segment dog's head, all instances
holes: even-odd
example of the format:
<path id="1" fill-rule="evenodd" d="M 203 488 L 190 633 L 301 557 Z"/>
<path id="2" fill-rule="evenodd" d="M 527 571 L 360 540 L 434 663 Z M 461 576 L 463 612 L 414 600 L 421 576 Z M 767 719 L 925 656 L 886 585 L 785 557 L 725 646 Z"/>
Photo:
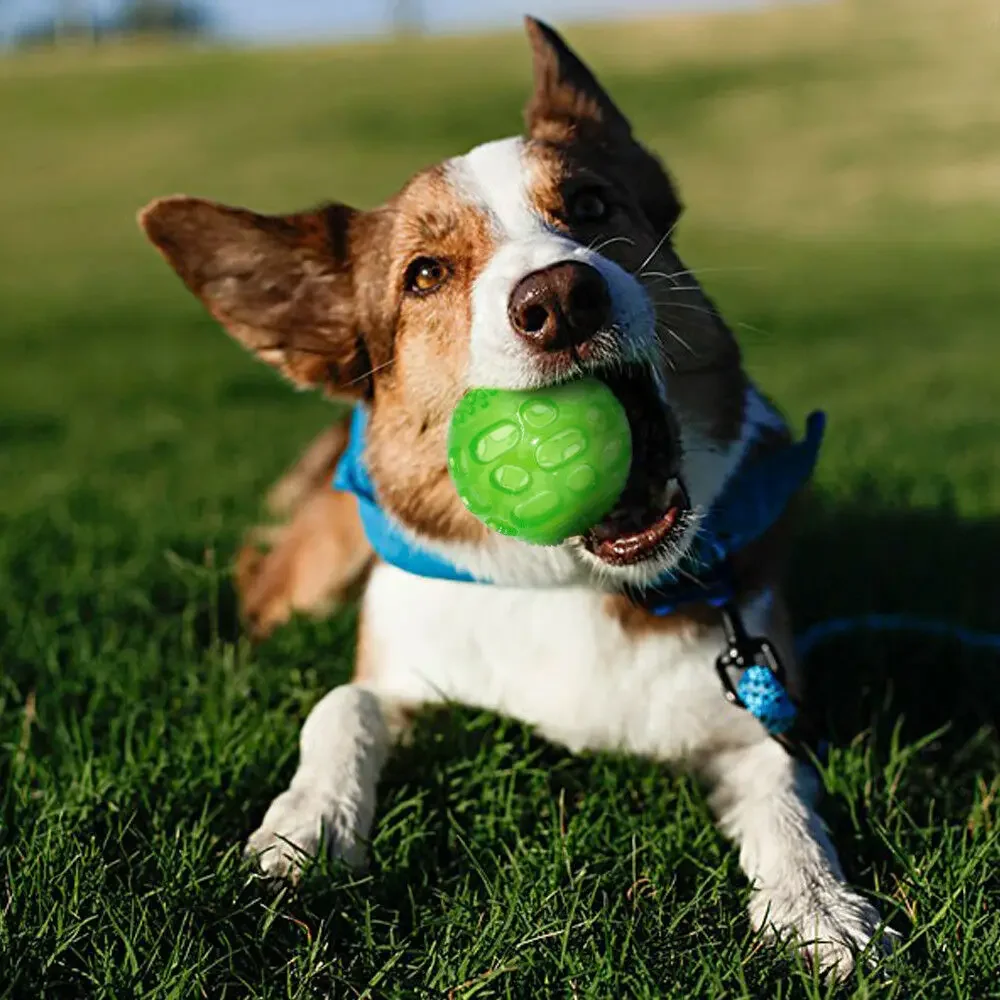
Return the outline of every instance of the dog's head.
<path id="1" fill-rule="evenodd" d="M 674 187 L 657 160 L 635 140 L 629 123 L 581 61 L 550 28 L 529 18 L 527 28 L 534 55 L 534 91 L 526 107 L 526 135 L 489 143 L 417 174 L 395 197 L 369 212 L 336 204 L 291 216 L 265 216 L 183 196 L 157 200 L 140 215 L 145 231 L 192 291 L 235 338 L 298 385 L 365 402 L 370 411 L 367 464 L 386 512 L 423 545 L 475 573 L 511 583 L 599 582 L 610 587 L 648 583 L 676 563 L 742 454 L 746 385 L 735 340 L 674 250 L 671 237 L 681 209 Z M 610 515 L 586 535 L 552 547 L 536 547 L 493 533 L 464 509 L 448 476 L 445 447 L 451 414 L 463 393 L 473 385 L 532 389 L 585 373 L 604 379 L 625 406 L 633 434 L 633 461 L 626 491 Z"/>

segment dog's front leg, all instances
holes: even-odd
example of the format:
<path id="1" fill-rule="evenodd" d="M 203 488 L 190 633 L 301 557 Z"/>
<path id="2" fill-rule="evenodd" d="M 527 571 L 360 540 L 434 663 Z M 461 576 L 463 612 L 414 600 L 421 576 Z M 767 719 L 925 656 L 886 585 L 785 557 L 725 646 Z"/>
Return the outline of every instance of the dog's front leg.
<path id="1" fill-rule="evenodd" d="M 322 847 L 352 867 L 364 866 L 375 807 L 377 782 L 399 726 L 394 725 L 394 707 L 360 684 L 346 684 L 327 693 L 310 712 L 300 734 L 300 761 L 288 789 L 273 801 L 257 831 L 250 836 L 245 853 L 255 858 L 266 875 L 296 878 L 307 858 L 316 856 Z"/>
<path id="2" fill-rule="evenodd" d="M 715 783 L 713 801 L 722 830 L 738 843 L 741 865 L 755 887 L 750 909 L 752 923 L 770 937 L 793 934 L 806 954 L 822 968 L 842 977 L 851 971 L 858 951 L 866 947 L 878 928 L 881 916 L 873 905 L 846 886 L 836 852 L 813 805 L 817 782 L 809 767 L 795 760 L 774 740 L 766 739 L 742 749 L 719 754 L 710 761 L 709 776 Z"/>

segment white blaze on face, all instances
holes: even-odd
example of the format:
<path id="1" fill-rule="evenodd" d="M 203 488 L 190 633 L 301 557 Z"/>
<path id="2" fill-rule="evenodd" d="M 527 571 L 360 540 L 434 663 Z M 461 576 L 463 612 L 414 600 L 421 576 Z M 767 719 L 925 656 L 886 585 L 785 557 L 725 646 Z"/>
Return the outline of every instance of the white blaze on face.
<path id="1" fill-rule="evenodd" d="M 524 141 L 519 138 L 507 138 L 480 145 L 464 156 L 451 159 L 446 166 L 447 175 L 459 194 L 488 213 L 498 234 L 506 239 L 523 240 L 545 233 L 544 221 L 531 204 L 529 193 L 531 182 L 530 169 L 522 155 L 524 151 Z"/>
<path id="2" fill-rule="evenodd" d="M 473 285 L 468 384 L 515 389 L 537 388 L 552 380 L 532 349 L 521 341 L 508 320 L 508 303 L 515 286 L 530 273 L 564 261 L 580 260 L 598 269 L 609 286 L 612 304 L 612 327 L 623 359 L 645 354 L 652 349 L 655 337 L 652 307 L 638 282 L 615 263 L 550 228 L 536 207 L 532 194 L 536 166 L 523 139 L 509 138 L 481 145 L 462 157 L 455 158 L 446 164 L 446 174 L 459 196 L 487 214 L 496 240 L 496 251 Z"/>

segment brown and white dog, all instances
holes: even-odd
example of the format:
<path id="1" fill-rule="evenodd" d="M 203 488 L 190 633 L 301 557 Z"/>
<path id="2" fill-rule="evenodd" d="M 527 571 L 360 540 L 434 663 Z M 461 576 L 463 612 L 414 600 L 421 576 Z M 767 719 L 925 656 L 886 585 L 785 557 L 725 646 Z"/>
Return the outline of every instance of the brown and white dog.
<path id="1" fill-rule="evenodd" d="M 300 763 L 289 788 L 276 798 L 247 846 L 267 873 L 293 876 L 323 846 L 351 865 L 363 864 L 382 763 L 418 708 L 451 700 L 509 714 L 571 749 L 626 751 L 688 766 L 710 785 L 721 828 L 739 844 L 741 865 L 755 886 L 751 919 L 768 934 L 792 932 L 822 966 L 845 972 L 879 927 L 878 911 L 845 885 L 835 852 L 814 809 L 812 774 L 766 733 L 755 717 L 723 699 L 714 665 L 723 643 L 718 612 L 698 604 L 658 618 L 625 596 L 677 564 L 730 475 L 750 456 L 788 440 L 788 431 L 747 381 L 735 339 L 675 252 L 671 239 L 681 208 L 672 182 L 586 67 L 551 28 L 529 18 L 535 88 L 526 109 L 526 136 L 495 141 L 419 173 L 384 206 L 361 212 L 337 203 L 293 216 L 270 217 L 186 197 L 158 199 L 140 215 L 144 230 L 193 292 L 236 339 L 301 387 L 315 387 L 368 408 L 367 465 L 383 510 L 419 545 L 495 586 L 418 577 L 377 559 L 364 536 L 354 496 L 330 489 L 330 477 L 348 437 L 342 424 L 319 438 L 271 497 L 286 523 L 269 531 L 270 552 L 244 551 L 238 574 L 245 610 L 261 635 L 298 610 L 317 611 L 365 584 L 354 680 L 328 693 L 312 710 L 302 730 Z M 583 373 L 598 373 L 624 396 L 637 443 L 625 501 L 589 534 L 552 547 L 536 547 L 492 532 L 462 507 L 446 468 L 446 437 L 452 411 L 469 386 L 539 387 Z M 736 559 L 736 596 L 748 629 L 768 636 L 792 669 L 793 653 L 779 578 L 780 526 Z M 800 679 L 791 668 L 790 686 L 800 694 Z"/>

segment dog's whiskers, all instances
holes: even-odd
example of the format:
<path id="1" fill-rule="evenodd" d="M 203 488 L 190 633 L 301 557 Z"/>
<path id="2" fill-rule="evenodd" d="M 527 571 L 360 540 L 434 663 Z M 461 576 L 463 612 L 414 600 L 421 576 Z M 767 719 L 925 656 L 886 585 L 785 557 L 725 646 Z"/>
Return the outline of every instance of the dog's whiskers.
<path id="1" fill-rule="evenodd" d="M 734 325 L 765 337 L 769 337 L 773 335 L 768 331 L 763 329 L 741 321 L 737 321 Z"/>
<path id="2" fill-rule="evenodd" d="M 657 339 L 655 346 L 658 355 L 661 362 L 665 364 L 671 371 L 677 372 L 677 365 L 673 358 L 661 342 Z"/>
<path id="3" fill-rule="evenodd" d="M 658 331 L 665 332 L 675 340 L 695 358 L 699 357 L 698 353 L 678 334 L 666 323 L 658 319 L 656 322 L 656 327 Z"/>
<path id="4" fill-rule="evenodd" d="M 677 285 L 671 275 L 660 275 L 656 281 L 648 282 L 643 281 L 643 285 L 648 288 L 652 288 L 664 280 L 671 280 L 671 287 L 668 291 L 684 292 L 687 291 L 699 292 L 703 290 L 698 286 L 689 286 Z"/>
<path id="5" fill-rule="evenodd" d="M 391 358 L 387 361 L 374 367 L 367 372 L 350 381 L 347 385 L 352 386 L 391 366 L 394 362 L 396 358 Z"/>
<path id="6" fill-rule="evenodd" d="M 653 259 L 660 250 L 664 244 L 670 237 L 677 224 L 676 220 L 672 226 L 666 231 L 661 239 L 660 239 L 646 258 L 636 269 L 634 273 L 641 275 L 641 274 L 646 267 Z"/>
<path id="7" fill-rule="evenodd" d="M 710 309 L 705 307 L 689 303 L 678 302 L 670 299 L 653 301 L 653 305 L 658 308 L 680 308 L 698 312 L 703 314 L 712 318 L 718 318 L 718 314 Z"/>
<path id="8" fill-rule="evenodd" d="M 699 267 L 696 269 L 687 269 L 675 272 L 673 275 L 678 277 L 688 275 L 695 277 L 699 274 L 708 273 L 741 272 L 753 271 L 757 272 L 766 271 L 767 269 L 761 266 L 749 265 L 745 266 L 705 267 Z"/>
<path id="9" fill-rule="evenodd" d="M 606 248 L 618 242 L 624 242 L 634 246 L 635 244 L 634 240 L 624 236 L 615 236 L 606 239 L 597 246 L 594 246 L 594 241 L 587 247 L 595 253 L 599 253 Z"/>

